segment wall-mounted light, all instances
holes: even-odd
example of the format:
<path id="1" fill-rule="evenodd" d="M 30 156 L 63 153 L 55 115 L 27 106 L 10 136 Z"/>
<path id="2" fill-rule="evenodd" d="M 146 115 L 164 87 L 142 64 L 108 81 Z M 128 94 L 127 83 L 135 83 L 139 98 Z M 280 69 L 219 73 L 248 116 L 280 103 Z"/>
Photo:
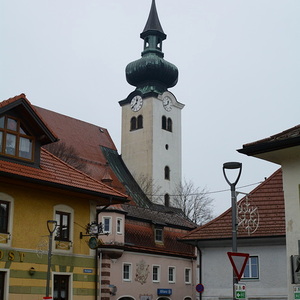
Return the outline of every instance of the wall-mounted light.
<path id="1" fill-rule="evenodd" d="M 28 272 L 30 276 L 33 276 L 35 273 L 36 272 L 34 267 L 31 267 Z"/>

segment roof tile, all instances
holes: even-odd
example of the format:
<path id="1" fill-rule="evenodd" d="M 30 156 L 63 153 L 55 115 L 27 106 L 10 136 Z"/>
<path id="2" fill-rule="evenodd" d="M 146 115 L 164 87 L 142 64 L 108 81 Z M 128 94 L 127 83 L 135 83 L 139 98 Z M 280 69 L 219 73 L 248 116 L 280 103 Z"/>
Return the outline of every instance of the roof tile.
<path id="1" fill-rule="evenodd" d="M 253 210 L 251 217 L 258 225 L 258 226 L 255 232 L 251 233 L 251 237 L 256 237 L 285 236 L 285 219 L 284 200 L 282 180 L 282 171 L 280 169 L 275 172 L 267 179 L 256 188 L 238 202 L 238 206 L 248 201 L 252 207 L 257 209 L 259 216 L 256 216 Z M 232 210 L 230 208 L 218 217 L 206 224 L 192 231 L 183 237 L 182 240 L 203 240 L 218 239 L 231 238 L 232 234 Z M 248 237 L 249 235 L 247 228 L 245 226 L 239 225 L 238 237 Z M 246 217 L 249 218 L 251 211 L 246 213 Z M 242 217 L 240 213 L 238 217 Z"/>
<path id="2" fill-rule="evenodd" d="M 113 196 L 126 198 L 126 195 L 96 180 L 82 172 L 81 172 L 62 161 L 44 149 L 41 149 L 41 159 L 40 168 L 32 167 L 9 161 L 0 161 L 0 173 L 7 176 L 16 175 L 24 178 L 37 180 L 46 183 L 54 183 L 68 187 L 72 187 L 88 191 L 91 191 L 99 193 L 109 194 Z"/>

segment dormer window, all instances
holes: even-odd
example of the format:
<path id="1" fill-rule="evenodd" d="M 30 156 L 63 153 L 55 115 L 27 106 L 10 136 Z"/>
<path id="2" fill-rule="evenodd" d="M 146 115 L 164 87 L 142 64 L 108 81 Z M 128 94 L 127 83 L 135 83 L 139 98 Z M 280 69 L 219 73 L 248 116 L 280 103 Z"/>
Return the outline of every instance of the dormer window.
<path id="1" fill-rule="evenodd" d="M 27 160 L 33 160 L 33 149 L 34 139 L 25 129 L 21 123 L 19 119 L 8 116 L 0 116 L 0 154 Z"/>
<path id="2" fill-rule="evenodd" d="M 155 236 L 155 242 L 162 243 L 163 241 L 163 228 L 159 227 L 160 228 L 156 227 L 154 230 Z"/>

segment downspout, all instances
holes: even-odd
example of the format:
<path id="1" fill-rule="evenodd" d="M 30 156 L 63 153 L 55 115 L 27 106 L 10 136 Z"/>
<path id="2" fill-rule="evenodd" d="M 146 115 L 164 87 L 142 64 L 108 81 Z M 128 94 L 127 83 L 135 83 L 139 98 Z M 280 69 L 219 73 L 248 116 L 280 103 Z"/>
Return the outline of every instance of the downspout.
<path id="1" fill-rule="evenodd" d="M 199 244 L 199 242 L 196 242 L 196 247 L 198 252 L 199 262 L 199 283 L 203 284 L 202 283 L 202 254 Z M 199 300 L 202 300 L 202 293 L 199 293 Z"/>

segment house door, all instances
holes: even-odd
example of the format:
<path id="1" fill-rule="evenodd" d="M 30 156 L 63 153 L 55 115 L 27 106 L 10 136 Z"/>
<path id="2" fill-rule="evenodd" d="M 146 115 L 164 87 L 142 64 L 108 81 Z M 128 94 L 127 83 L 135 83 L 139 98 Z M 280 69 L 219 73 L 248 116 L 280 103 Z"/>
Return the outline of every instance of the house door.
<path id="1" fill-rule="evenodd" d="M 56 300 L 69 300 L 69 275 L 54 275 L 54 286 L 53 299 Z"/>
<path id="2" fill-rule="evenodd" d="M 0 272 L 0 300 L 4 300 L 4 296 L 5 282 L 5 272 Z"/>

